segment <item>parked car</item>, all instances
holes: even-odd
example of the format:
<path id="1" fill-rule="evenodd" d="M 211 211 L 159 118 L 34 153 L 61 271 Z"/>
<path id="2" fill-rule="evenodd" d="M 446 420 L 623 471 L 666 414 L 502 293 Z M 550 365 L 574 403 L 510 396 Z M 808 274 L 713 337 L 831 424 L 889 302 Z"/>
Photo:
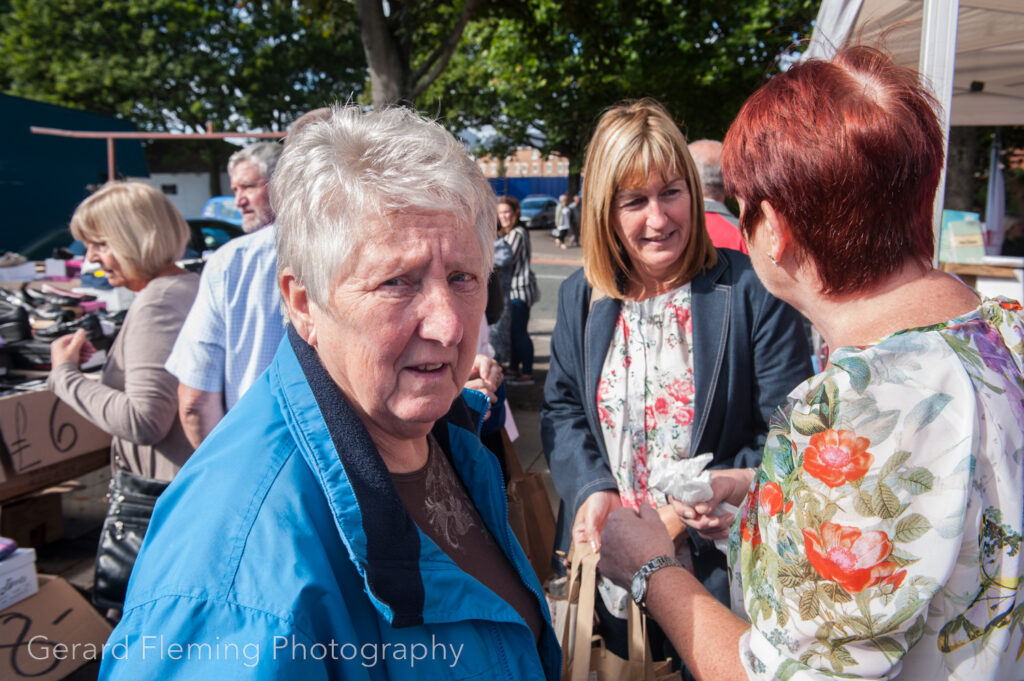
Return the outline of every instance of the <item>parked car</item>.
<path id="1" fill-rule="evenodd" d="M 520 214 L 523 222 L 527 229 L 554 228 L 555 211 L 559 201 L 554 197 L 545 195 L 530 195 L 523 199 L 520 205 Z"/>
<path id="2" fill-rule="evenodd" d="M 244 231 L 241 227 L 229 222 L 217 219 L 202 217 L 198 218 L 186 218 L 190 233 L 184 256 L 184 260 L 200 259 L 204 252 L 215 250 L 232 239 L 244 235 Z M 60 250 L 65 250 L 73 257 L 84 257 L 86 253 L 86 246 L 76 239 Z M 64 230 L 65 239 L 70 235 Z"/>
<path id="3" fill-rule="evenodd" d="M 196 257 L 206 251 L 212 251 L 231 240 L 245 234 L 244 230 L 237 224 L 220 219 L 205 217 L 185 219 L 190 229 L 190 237 L 187 248 L 194 252 Z"/>
<path id="4" fill-rule="evenodd" d="M 242 225 L 242 215 L 240 210 L 236 207 L 234 196 L 228 195 L 213 197 L 207 200 L 202 211 L 202 217 L 219 219 L 240 226 Z"/>

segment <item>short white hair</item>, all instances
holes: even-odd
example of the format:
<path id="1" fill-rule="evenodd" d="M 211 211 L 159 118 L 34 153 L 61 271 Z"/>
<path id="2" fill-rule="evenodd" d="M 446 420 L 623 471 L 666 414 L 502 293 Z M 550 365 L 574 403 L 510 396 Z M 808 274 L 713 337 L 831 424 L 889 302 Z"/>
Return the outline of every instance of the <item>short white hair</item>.
<path id="1" fill-rule="evenodd" d="M 486 273 L 491 272 L 497 216 L 494 194 L 483 173 L 457 140 L 439 124 L 403 107 L 363 113 L 357 106 L 338 106 L 290 135 L 271 182 L 271 202 L 277 217 L 278 274 L 287 267 L 315 304 L 327 310 L 330 292 L 357 243 L 367 235 L 366 227 L 406 210 L 435 211 L 451 214 L 458 223 L 475 227 Z"/>
<path id="2" fill-rule="evenodd" d="M 248 162 L 254 165 L 264 180 L 269 181 L 272 177 L 282 152 L 282 144 L 275 142 L 257 142 L 233 153 L 228 160 L 227 168 L 229 176 L 240 162 Z"/>

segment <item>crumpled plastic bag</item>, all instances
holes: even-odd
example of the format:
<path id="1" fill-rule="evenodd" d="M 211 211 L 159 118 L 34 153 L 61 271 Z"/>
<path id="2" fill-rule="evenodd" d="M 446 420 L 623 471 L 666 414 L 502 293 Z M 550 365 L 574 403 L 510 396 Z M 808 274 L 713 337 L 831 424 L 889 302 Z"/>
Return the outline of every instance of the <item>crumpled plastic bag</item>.
<path id="1" fill-rule="evenodd" d="M 710 500 L 713 495 L 711 484 L 711 472 L 705 469 L 713 457 L 713 453 L 705 453 L 697 456 L 672 462 L 652 470 L 647 481 L 650 487 L 690 505 Z M 735 515 L 739 509 L 731 504 L 722 501 L 713 510 L 711 514 L 716 516 Z M 728 538 L 715 540 L 715 546 L 719 550 L 727 554 Z"/>

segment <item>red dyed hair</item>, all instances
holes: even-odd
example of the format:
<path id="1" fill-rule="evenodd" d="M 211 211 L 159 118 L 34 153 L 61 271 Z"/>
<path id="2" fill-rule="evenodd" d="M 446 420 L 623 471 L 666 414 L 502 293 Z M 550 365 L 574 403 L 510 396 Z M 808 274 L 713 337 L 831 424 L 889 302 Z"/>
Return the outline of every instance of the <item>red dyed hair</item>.
<path id="1" fill-rule="evenodd" d="M 773 78 L 748 99 L 724 138 L 723 171 L 727 192 L 745 203 L 739 227 L 749 237 L 763 218 L 761 202 L 766 201 L 788 222 L 800 251 L 814 263 L 826 294 L 856 293 L 898 270 L 909 260 L 931 260 L 934 247 L 932 220 L 934 196 L 943 162 L 944 137 L 936 115 L 937 103 L 914 70 L 896 66 L 886 54 L 863 45 L 841 49 L 831 61 L 808 60 Z"/>

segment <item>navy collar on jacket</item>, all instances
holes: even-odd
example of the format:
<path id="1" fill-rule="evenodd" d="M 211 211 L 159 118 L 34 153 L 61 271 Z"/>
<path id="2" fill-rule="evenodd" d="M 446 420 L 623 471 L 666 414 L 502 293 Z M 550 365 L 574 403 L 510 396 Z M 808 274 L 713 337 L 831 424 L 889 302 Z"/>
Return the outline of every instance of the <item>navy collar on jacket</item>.
<path id="1" fill-rule="evenodd" d="M 292 348 L 310 388 L 359 506 L 366 543 L 366 581 L 374 596 L 393 610 L 392 625 L 396 627 L 418 626 L 423 623 L 424 588 L 420 571 L 420 541 L 418 529 L 399 497 L 390 474 L 367 430 L 321 362 L 315 350 L 289 324 L 287 333 Z M 451 457 L 448 423 L 474 431 L 472 414 L 460 396 L 455 401 L 447 416 L 436 423 L 432 431 L 446 455 Z"/>

